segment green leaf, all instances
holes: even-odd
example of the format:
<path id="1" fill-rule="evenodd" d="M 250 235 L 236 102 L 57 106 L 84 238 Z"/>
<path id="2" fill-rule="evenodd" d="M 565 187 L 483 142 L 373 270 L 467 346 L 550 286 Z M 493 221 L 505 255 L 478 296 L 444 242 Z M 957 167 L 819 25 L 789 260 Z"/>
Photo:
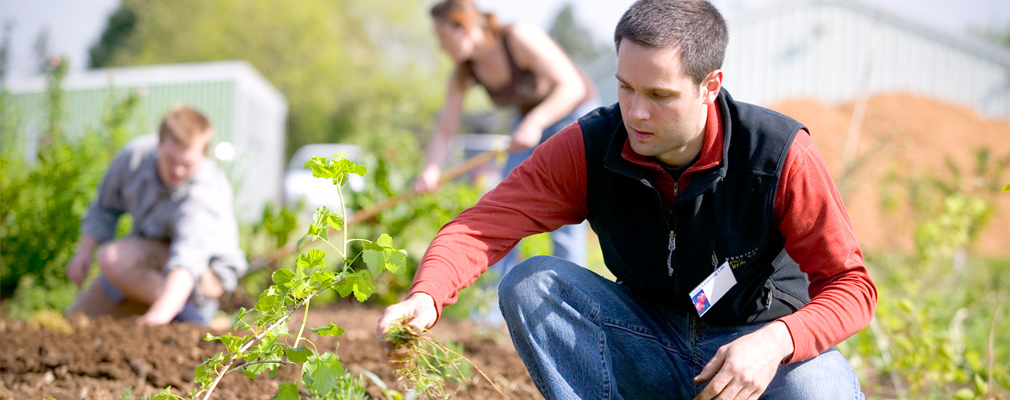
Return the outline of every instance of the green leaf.
<path id="1" fill-rule="evenodd" d="M 313 287 L 318 287 L 329 286 L 336 280 L 337 274 L 331 271 L 322 270 L 313 272 L 311 279 L 316 285 Z"/>
<path id="2" fill-rule="evenodd" d="M 406 270 L 406 262 L 407 256 L 405 251 L 393 247 L 392 238 L 387 234 L 383 233 L 375 242 L 364 244 L 362 258 L 374 275 L 380 274 L 383 270 L 387 270 L 395 274 L 403 274 Z"/>
<path id="3" fill-rule="evenodd" d="M 967 388 L 960 388 L 954 395 L 954 400 L 971 400 L 975 399 L 975 395 L 973 391 Z"/>
<path id="4" fill-rule="evenodd" d="M 336 230 L 342 230 L 344 221 L 342 213 L 333 213 L 325 206 L 321 206 L 313 213 L 313 224 L 321 229 L 325 229 L 328 225 Z"/>
<path id="5" fill-rule="evenodd" d="M 353 293 L 358 301 L 363 302 L 376 292 L 377 288 L 371 272 L 367 270 L 363 270 L 345 276 L 341 282 L 337 283 L 334 287 L 340 296 L 345 297 Z"/>
<path id="6" fill-rule="evenodd" d="M 281 289 L 275 286 L 271 286 L 261 292 L 254 308 L 254 310 L 262 312 L 269 312 L 284 308 L 284 293 L 281 292 Z"/>
<path id="7" fill-rule="evenodd" d="M 271 276 L 273 282 L 279 285 L 282 285 L 290 281 L 294 276 L 294 272 L 288 269 L 277 269 Z"/>
<path id="8" fill-rule="evenodd" d="M 325 265 L 324 261 L 326 253 L 317 249 L 313 249 L 299 255 L 296 260 L 296 266 L 301 269 L 308 269 L 318 267 L 324 267 Z"/>
<path id="9" fill-rule="evenodd" d="M 331 392 L 337 383 L 339 376 L 343 374 L 343 368 L 336 355 L 330 353 L 326 353 L 318 356 L 310 356 L 308 360 L 302 365 L 302 374 L 303 382 L 307 388 L 316 393 L 322 394 Z"/>
<path id="10" fill-rule="evenodd" d="M 1007 184 L 1007 185 L 1003 187 L 1002 191 L 1006 192 L 1009 191 L 1010 191 L 1010 183 Z"/>
<path id="11" fill-rule="evenodd" d="M 160 392 L 152 397 L 150 397 L 150 400 L 183 400 L 183 398 L 175 395 L 172 393 L 171 386 L 165 388 L 162 392 Z"/>
<path id="12" fill-rule="evenodd" d="M 322 336 L 332 336 L 336 337 L 342 335 L 345 331 L 340 327 L 331 322 L 326 326 L 318 328 L 312 328 L 311 330 L 316 333 Z"/>
<path id="13" fill-rule="evenodd" d="M 285 350 L 285 354 L 289 361 L 297 363 L 304 363 L 313 353 L 311 350 L 304 347 L 293 348 L 288 345 Z"/>
<path id="14" fill-rule="evenodd" d="M 980 374 L 974 374 L 974 385 L 975 393 L 981 396 L 988 394 L 988 384 L 986 380 Z"/>
<path id="15" fill-rule="evenodd" d="M 299 393 L 297 384 L 293 383 L 281 383 L 278 390 L 277 394 L 271 399 L 275 400 L 299 400 Z"/>
<path id="16" fill-rule="evenodd" d="M 310 169 L 315 177 L 330 179 L 335 178 L 329 167 L 330 161 L 324 157 L 312 156 L 303 165 L 303 167 Z"/>

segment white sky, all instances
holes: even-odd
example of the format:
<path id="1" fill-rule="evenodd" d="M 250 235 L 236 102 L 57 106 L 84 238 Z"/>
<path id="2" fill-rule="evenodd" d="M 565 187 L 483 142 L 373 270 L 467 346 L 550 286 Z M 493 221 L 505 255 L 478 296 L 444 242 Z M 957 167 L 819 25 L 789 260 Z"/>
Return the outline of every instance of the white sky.
<path id="1" fill-rule="evenodd" d="M 33 46 L 40 30 L 47 27 L 49 32 L 48 45 L 51 53 L 67 56 L 71 61 L 72 70 L 83 70 L 88 60 L 87 49 L 97 41 L 111 13 L 118 7 L 119 0 L 0 0 L 0 27 L 9 21 L 14 22 L 11 39 L 12 51 L 8 72 L 10 77 L 21 77 L 33 74 L 35 59 Z M 1010 0 L 859 0 L 865 3 L 881 7 L 891 12 L 950 33 L 964 34 L 969 27 L 1010 27 Z M 593 31 L 598 41 L 609 43 L 616 21 L 633 0 L 476 0 L 479 7 L 486 11 L 495 12 L 504 23 L 522 21 L 533 23 L 546 29 L 566 2 L 577 4 L 576 17 Z M 777 0 L 712 0 L 728 19 L 742 11 L 772 4 Z"/>

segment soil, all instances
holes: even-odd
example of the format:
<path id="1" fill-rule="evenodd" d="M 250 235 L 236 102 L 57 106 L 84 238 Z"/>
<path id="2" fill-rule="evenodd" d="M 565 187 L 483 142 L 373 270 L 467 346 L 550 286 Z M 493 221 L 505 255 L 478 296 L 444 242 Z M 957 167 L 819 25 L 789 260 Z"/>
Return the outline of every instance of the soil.
<path id="1" fill-rule="evenodd" d="M 194 370 L 203 360 L 223 350 L 219 342 L 206 342 L 202 340 L 208 332 L 220 335 L 228 332 L 189 324 L 177 323 L 156 327 L 138 325 L 133 318 L 114 319 L 109 316 L 92 319 L 75 314 L 65 321 L 57 317 L 40 324 L 0 320 L 1 353 L 0 358 L 0 399 L 120 399 L 126 388 L 138 399 L 171 386 L 174 394 L 184 396 L 194 388 Z M 366 370 L 378 375 L 387 385 L 406 393 L 405 383 L 397 380 L 391 369 L 380 361 L 373 330 L 382 310 L 357 303 L 341 302 L 322 309 L 311 309 L 308 327 L 318 327 L 333 322 L 346 330 L 342 337 L 310 337 L 320 350 L 335 352 L 346 370 L 353 372 Z M 475 326 L 467 322 L 444 320 L 432 330 L 432 337 L 443 343 L 450 341 L 462 343 L 465 355 L 490 377 L 512 399 L 541 399 L 523 365 L 513 349 L 505 330 Z M 278 382 L 297 382 L 299 369 L 286 365 L 275 380 L 263 375 L 252 381 L 241 374 L 231 374 L 224 379 L 214 394 L 214 399 L 270 399 L 276 394 Z M 457 391 L 453 399 L 495 399 L 504 398 L 475 372 L 474 377 L 465 385 L 448 384 L 447 388 Z M 369 394 L 376 399 L 383 398 L 377 386 L 366 379 Z"/>
<path id="2" fill-rule="evenodd" d="M 914 251 L 914 230 L 927 216 L 915 216 L 910 205 L 915 200 L 909 196 L 906 183 L 915 178 L 933 177 L 947 183 L 956 182 L 958 192 L 981 196 L 993 205 L 991 218 L 980 233 L 972 251 L 989 256 L 1005 257 L 1010 246 L 1010 194 L 999 190 L 1010 181 L 1010 165 L 1003 168 L 994 179 L 969 179 L 976 167 L 975 152 L 981 149 L 989 149 L 991 153 L 989 167 L 994 168 L 998 159 L 1010 164 L 1010 125 L 1007 121 L 984 118 L 968 108 L 909 94 L 880 94 L 869 99 L 852 163 L 853 167 L 847 175 L 843 172 L 842 153 L 855 104 L 831 105 L 816 100 L 800 99 L 783 102 L 771 108 L 797 119 L 806 125 L 833 178 L 842 190 L 843 198 L 862 248 L 866 251 L 886 251 L 897 250 L 907 253 Z M 967 177 L 959 180 L 950 173 L 947 159 Z"/>

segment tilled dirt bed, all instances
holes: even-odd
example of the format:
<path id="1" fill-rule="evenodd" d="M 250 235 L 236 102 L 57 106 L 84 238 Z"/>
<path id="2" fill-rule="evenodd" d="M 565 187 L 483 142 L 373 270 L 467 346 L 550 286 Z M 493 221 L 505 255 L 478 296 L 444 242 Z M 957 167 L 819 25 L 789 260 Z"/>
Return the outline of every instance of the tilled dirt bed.
<path id="1" fill-rule="evenodd" d="M 155 327 L 138 325 L 135 319 L 87 318 L 75 314 L 61 330 L 54 324 L 37 324 L 0 320 L 0 399 L 120 399 L 127 388 L 137 400 L 171 385 L 175 394 L 184 395 L 194 388 L 194 370 L 204 359 L 223 350 L 221 343 L 202 341 L 210 329 L 193 325 L 176 323 Z M 346 369 L 352 372 L 363 370 L 371 371 L 392 387 L 404 393 L 404 384 L 398 381 L 389 367 L 380 362 L 373 330 L 382 310 L 350 302 L 310 310 L 308 327 L 319 327 L 333 322 L 345 329 L 345 333 L 338 338 L 313 336 L 311 340 L 323 351 L 335 352 Z M 436 340 L 462 343 L 466 356 L 488 375 L 511 399 L 542 399 L 514 350 L 504 330 L 478 327 L 466 322 L 443 320 L 431 333 Z M 279 381 L 297 381 L 299 370 L 287 365 L 275 380 L 264 374 L 253 381 L 238 373 L 225 377 L 213 396 L 217 399 L 270 399 L 276 394 Z M 504 398 L 475 372 L 474 377 L 462 387 L 450 383 L 448 390 L 456 390 L 453 399 L 491 399 Z M 370 396 L 379 399 L 383 398 L 377 386 L 366 379 Z M 295 333 L 298 325 L 291 323 L 291 331 Z M 220 336 L 227 331 L 212 332 Z"/>

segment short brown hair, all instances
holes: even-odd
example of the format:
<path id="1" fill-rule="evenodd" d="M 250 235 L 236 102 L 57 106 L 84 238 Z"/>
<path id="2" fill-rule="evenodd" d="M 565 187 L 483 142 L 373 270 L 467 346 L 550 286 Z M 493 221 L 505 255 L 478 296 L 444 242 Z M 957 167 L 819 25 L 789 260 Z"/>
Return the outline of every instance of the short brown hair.
<path id="1" fill-rule="evenodd" d="M 725 20 L 713 4 L 705 0 L 638 0 L 628 9 L 617 24 L 614 35 L 615 46 L 618 51 L 622 40 L 627 39 L 642 45 L 656 48 L 671 47 L 679 50 L 684 72 L 692 78 L 696 84 L 700 84 L 709 73 L 722 67 L 728 41 L 728 30 Z"/>
<path id="2" fill-rule="evenodd" d="M 167 113 L 163 119 L 159 131 L 159 142 L 164 142 L 166 139 L 171 138 L 184 146 L 188 147 L 194 144 L 198 138 L 206 138 L 208 144 L 214 135 L 214 129 L 208 118 L 198 111 L 184 104 L 175 104 Z"/>

